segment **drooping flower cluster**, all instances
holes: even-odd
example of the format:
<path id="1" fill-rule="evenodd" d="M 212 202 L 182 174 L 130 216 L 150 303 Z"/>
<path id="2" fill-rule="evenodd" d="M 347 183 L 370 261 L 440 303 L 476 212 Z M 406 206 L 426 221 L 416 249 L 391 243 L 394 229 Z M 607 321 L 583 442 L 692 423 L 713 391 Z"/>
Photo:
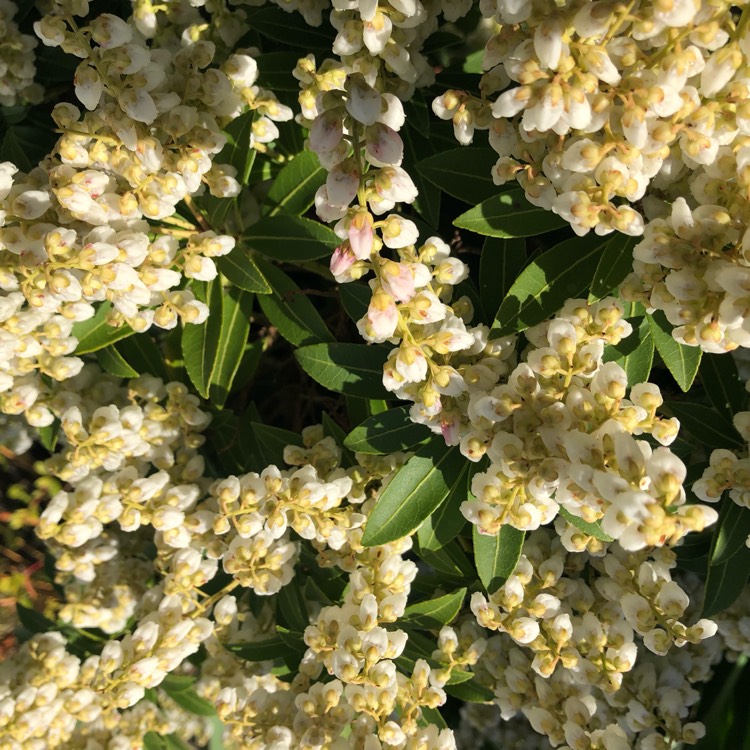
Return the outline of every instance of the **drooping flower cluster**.
<path id="1" fill-rule="evenodd" d="M 436 115 L 452 121 L 459 142 L 470 143 L 475 129 L 489 130 L 490 145 L 500 155 L 492 173 L 497 186 L 516 178 L 531 203 L 559 214 L 580 234 L 618 231 L 637 236 L 646 233 L 635 251 L 634 274 L 626 286 L 628 295 L 666 313 L 678 341 L 717 353 L 748 345 L 746 232 L 741 217 L 748 213 L 745 143 L 750 125 L 745 106 L 747 91 L 744 61 L 750 48 L 746 3 L 703 2 L 609 4 L 556 2 L 510 3 L 486 1 L 480 5 L 483 14 L 500 25 L 486 45 L 480 98 L 450 89 L 432 104 Z"/>
<path id="2" fill-rule="evenodd" d="M 36 71 L 34 50 L 38 43 L 37 38 L 20 32 L 15 18 L 18 8 L 13 0 L 0 0 L 0 106 L 11 107 L 21 104 L 36 103 L 42 98 L 43 93 L 42 86 L 33 82 Z"/>

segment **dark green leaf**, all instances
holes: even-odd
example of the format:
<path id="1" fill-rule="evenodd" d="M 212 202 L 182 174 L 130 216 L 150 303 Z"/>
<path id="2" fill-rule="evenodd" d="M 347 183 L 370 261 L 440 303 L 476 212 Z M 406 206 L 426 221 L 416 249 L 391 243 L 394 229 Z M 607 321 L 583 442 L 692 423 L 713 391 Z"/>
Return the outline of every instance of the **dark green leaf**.
<path id="1" fill-rule="evenodd" d="M 457 447 L 446 446 L 442 438 L 436 437 L 425 445 L 401 467 L 381 494 L 368 520 L 361 543 L 366 546 L 381 545 L 409 535 L 437 508 L 445 501 L 457 479 L 463 472 L 465 460 Z"/>
<path id="2" fill-rule="evenodd" d="M 99 364 L 104 370 L 118 377 L 125 378 L 133 378 L 139 375 L 138 371 L 131 367 L 119 351 L 112 345 L 96 351 L 96 357 Z"/>
<path id="3" fill-rule="evenodd" d="M 451 487 L 447 498 L 420 526 L 417 531 L 417 536 L 420 552 L 436 551 L 442 548 L 459 534 L 466 521 L 460 510 L 460 505 L 468 499 L 467 476 L 470 487 L 472 470 L 476 465 L 465 462 L 461 472 L 457 476 L 455 481 Z"/>
<path id="4" fill-rule="evenodd" d="M 637 240 L 632 237 L 616 232 L 610 238 L 604 247 L 597 267 L 594 273 L 590 288 L 589 300 L 594 301 L 605 297 L 617 289 L 631 271 L 633 259 L 632 252 Z"/>
<path id="5" fill-rule="evenodd" d="M 750 513 L 747 508 L 741 507 L 727 496 L 723 501 L 716 527 L 713 534 L 711 548 L 709 554 L 709 565 L 713 566 L 725 563 L 736 554 L 742 550 L 750 533 Z"/>
<path id="6" fill-rule="evenodd" d="M 148 731 L 143 735 L 144 750 L 167 750 L 167 744 L 163 737 L 152 731 Z"/>
<path id="7" fill-rule="evenodd" d="M 227 143 L 215 159 L 217 164 L 229 164 L 237 169 L 237 179 L 241 185 L 247 185 L 249 177 L 257 151 L 251 145 L 252 128 L 256 113 L 251 109 L 231 121 L 224 131 L 227 138 Z"/>
<path id="8" fill-rule="evenodd" d="M 657 311 L 647 316 L 650 324 L 656 350 L 679 386 L 685 393 L 689 390 L 698 371 L 701 359 L 702 352 L 701 348 L 682 345 L 672 337 L 672 327 L 662 311 Z"/>
<path id="9" fill-rule="evenodd" d="M 588 522 L 574 515 L 561 506 L 558 512 L 568 523 L 587 535 L 595 538 L 601 541 L 608 542 L 612 542 L 613 538 L 608 535 L 602 530 L 599 522 Z"/>
<path id="10" fill-rule="evenodd" d="M 371 454 L 384 454 L 407 450 L 411 448 L 430 437 L 431 433 L 427 427 L 413 422 L 409 416 L 409 407 L 402 406 L 374 415 L 366 420 L 352 431 L 344 440 L 344 445 L 354 451 Z"/>
<path id="11" fill-rule="evenodd" d="M 345 311 L 352 321 L 357 322 L 366 314 L 372 295 L 372 290 L 365 284 L 355 282 L 343 284 L 338 288 L 340 299 Z"/>
<path id="12" fill-rule="evenodd" d="M 43 447 L 51 453 L 53 453 L 58 441 L 60 426 L 60 420 L 56 418 L 51 424 L 46 426 L 37 428 L 39 439 Z"/>
<path id="13" fill-rule="evenodd" d="M 285 51 L 273 52 L 265 52 L 257 58 L 259 73 L 259 84 L 275 92 L 284 91 L 299 93 L 299 82 L 292 74 L 300 57 L 299 52 L 289 52 Z"/>
<path id="14" fill-rule="evenodd" d="M 526 237 L 538 235 L 565 226 L 567 222 L 552 212 L 534 206 L 528 202 L 521 189 L 511 189 L 488 199 L 461 215 L 453 222 L 454 226 L 487 236 L 505 238 Z M 585 281 L 586 287 L 591 275 Z"/>
<path id="15" fill-rule="evenodd" d="M 404 619 L 415 627 L 427 629 L 438 629 L 450 623 L 459 614 L 467 589 L 464 587 L 452 593 L 430 600 L 409 605 L 404 612 Z"/>
<path id="16" fill-rule="evenodd" d="M 222 408 L 231 390 L 232 384 L 245 350 L 250 328 L 250 318 L 252 311 L 252 294 L 239 289 L 230 289 L 223 294 L 223 302 L 221 312 L 221 328 L 214 366 L 210 378 L 210 394 L 212 403 Z M 212 311 L 212 315 L 219 313 Z"/>
<path id="17" fill-rule="evenodd" d="M 653 361 L 654 351 L 654 343 L 649 322 L 644 316 L 630 320 L 634 331 L 616 345 L 605 345 L 603 360 L 607 362 L 615 362 L 626 371 L 629 386 L 648 381 Z"/>
<path id="18" fill-rule="evenodd" d="M 228 644 L 225 647 L 228 651 L 239 657 L 248 661 L 267 661 L 282 657 L 288 653 L 288 646 L 280 637 L 276 636 L 265 640 L 244 643 Z"/>
<path id="19" fill-rule="evenodd" d="M 389 353 L 388 347 L 358 344 L 333 343 L 306 346 L 295 351 L 295 357 L 303 369 L 316 381 L 330 390 L 348 395 L 369 398 L 386 398 L 390 395 L 383 385 L 383 368 Z"/>
<path id="20" fill-rule="evenodd" d="M 497 338 L 538 324 L 558 311 L 568 299 L 580 297 L 588 287 L 593 268 L 598 261 L 605 240 L 592 233 L 583 237 L 575 237 L 559 243 L 530 262 L 517 278 L 499 308 L 490 334 L 490 338 Z"/>
<path id="21" fill-rule="evenodd" d="M 150 374 L 167 382 L 172 379 L 167 370 L 163 356 L 151 337 L 148 333 L 141 333 L 122 340 L 115 344 L 114 348 L 130 366 L 140 374 Z"/>
<path id="22" fill-rule="evenodd" d="M 513 572 L 520 557 L 526 532 L 518 530 L 507 524 L 501 527 L 499 533 L 495 536 L 480 534 L 477 527 L 473 525 L 473 541 L 475 562 L 480 579 L 488 594 L 496 591 Z"/>
<path id="23" fill-rule="evenodd" d="M 703 354 L 699 368 L 699 376 L 707 396 L 711 402 L 718 410 L 731 418 L 737 413 L 745 409 L 747 394 L 743 382 L 740 378 L 734 358 L 727 354 Z"/>
<path id="24" fill-rule="evenodd" d="M 177 704 L 189 713 L 201 716 L 213 716 L 217 714 L 213 704 L 197 695 L 194 690 L 190 688 L 184 689 L 172 689 L 163 682 L 161 686 Z"/>
<path id="25" fill-rule="evenodd" d="M 267 196 L 268 203 L 271 207 L 269 211 L 269 217 L 281 212 L 297 215 L 301 215 L 313 205 L 315 193 L 326 182 L 327 173 L 321 166 L 316 154 L 311 151 L 303 151 L 283 167 L 272 184 Z"/>
<path id="26" fill-rule="evenodd" d="M 17 602 L 16 605 L 16 612 L 21 625 L 32 634 L 43 633 L 55 630 L 60 630 L 56 623 L 34 609 L 27 607 Z"/>
<path id="27" fill-rule="evenodd" d="M 482 304 L 489 317 L 493 319 L 502 301 L 509 291 L 513 283 L 527 263 L 526 248 L 526 241 L 522 238 L 507 239 L 493 238 L 487 238 L 484 243 L 481 254 L 479 278 L 479 292 Z"/>
<path id="28" fill-rule="evenodd" d="M 0 149 L 0 161 L 10 161 L 22 171 L 27 172 L 36 167 L 38 163 L 51 149 L 56 139 L 55 135 L 50 130 L 32 125 L 21 124 L 11 126 L 6 131 Z"/>
<path id="29" fill-rule="evenodd" d="M 710 617 L 732 605 L 745 588 L 750 572 L 750 550 L 743 545 L 733 556 L 722 563 L 709 566 L 706 580 L 704 601 L 702 613 L 702 617 Z"/>
<path id="30" fill-rule="evenodd" d="M 185 324 L 182 333 L 182 351 L 188 376 L 198 392 L 203 398 L 208 398 L 212 374 L 215 366 L 222 325 L 224 295 L 220 281 L 218 279 L 205 285 L 206 292 L 198 292 L 199 287 L 195 287 L 197 296 L 205 301 L 211 311 L 207 320 L 199 324 Z"/>
<path id="31" fill-rule="evenodd" d="M 97 308 L 95 314 L 92 318 L 74 324 L 71 335 L 78 339 L 78 344 L 74 353 L 77 356 L 97 351 L 127 337 L 131 336 L 135 333 L 132 328 L 126 324 L 118 327 L 111 326 L 107 321 L 109 316 L 113 309 L 111 302 L 102 302 Z"/>
<path id="32" fill-rule="evenodd" d="M 288 46 L 304 48 L 304 53 L 320 51 L 330 55 L 331 47 L 336 33 L 327 21 L 317 27 L 313 27 L 307 24 L 299 14 L 288 12 L 272 5 L 258 8 L 248 8 L 244 10 L 250 27 L 262 35 Z"/>
<path id="33" fill-rule="evenodd" d="M 268 261 L 257 258 L 258 266 L 273 290 L 273 294 L 258 297 L 259 304 L 264 313 L 285 339 L 297 347 L 321 342 L 333 341 L 333 337 L 322 318 L 308 298 L 288 275 Z"/>
<path id="34" fill-rule="evenodd" d="M 487 703 L 493 700 L 495 696 L 493 692 L 473 680 L 459 684 L 450 685 L 446 685 L 445 690 L 448 694 L 461 700 L 466 702 L 483 703 Z"/>
<path id="35" fill-rule="evenodd" d="M 275 260 L 286 262 L 308 261 L 329 256 L 331 252 L 341 241 L 333 231 L 324 225 L 306 218 L 282 214 L 265 216 L 246 230 L 242 239 L 252 248 Z"/>
<path id="36" fill-rule="evenodd" d="M 498 158 L 496 153 L 490 148 L 469 146 L 454 149 L 436 154 L 416 163 L 416 170 L 433 184 L 446 193 L 466 203 L 474 205 L 491 198 L 505 189 L 495 185 L 492 178 L 490 168 Z"/>
<path id="37" fill-rule="evenodd" d="M 455 538 L 441 546 L 431 549 L 417 547 L 418 556 L 428 565 L 435 569 L 440 575 L 441 579 L 447 576 L 462 580 L 474 581 L 476 577 L 476 572 L 471 562 L 461 548 Z M 417 544 L 419 545 L 419 537 L 417 537 Z"/>
<path id="38" fill-rule="evenodd" d="M 252 470 L 259 471 L 269 465 L 275 465 L 281 467 L 285 465 L 283 457 L 284 448 L 290 445 L 301 445 L 301 437 L 296 433 L 277 427 L 250 421 L 243 426 L 242 434 L 245 442 L 250 448 L 253 455 L 257 457 L 257 464 Z"/>
<path id="39" fill-rule="evenodd" d="M 276 598 L 277 606 L 277 614 L 280 615 L 282 622 L 291 629 L 302 633 L 310 623 L 307 608 L 307 604 L 305 600 L 300 587 L 299 580 L 295 578 L 290 583 L 281 588 Z"/>
<path id="40" fill-rule="evenodd" d="M 249 255 L 242 245 L 237 245 L 229 254 L 217 258 L 217 265 L 220 272 L 235 286 L 245 291 L 260 294 L 272 294 L 272 289 L 253 257 Z"/>
<path id="41" fill-rule="evenodd" d="M 714 409 L 697 403 L 680 402 L 670 401 L 666 405 L 669 410 L 680 422 L 680 426 L 693 437 L 697 444 L 701 445 L 708 449 L 723 448 L 744 448 L 746 444 L 729 419 Z"/>

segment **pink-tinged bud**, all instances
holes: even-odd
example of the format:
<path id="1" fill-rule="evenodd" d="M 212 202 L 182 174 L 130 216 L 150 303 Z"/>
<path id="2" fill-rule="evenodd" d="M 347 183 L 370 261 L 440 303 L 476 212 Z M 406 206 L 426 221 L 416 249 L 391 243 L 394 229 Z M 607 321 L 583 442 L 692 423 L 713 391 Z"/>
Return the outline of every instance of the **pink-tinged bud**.
<path id="1" fill-rule="evenodd" d="M 450 446 L 457 445 L 460 440 L 460 430 L 461 424 L 459 418 L 453 417 L 448 421 L 441 420 L 441 432 L 446 444 Z"/>
<path id="2" fill-rule="evenodd" d="M 371 214 L 366 211 L 358 211 L 353 218 L 350 225 L 348 233 L 349 241 L 354 256 L 359 260 L 369 260 L 372 251 L 374 234 L 373 229 L 373 220 Z"/>
<path id="3" fill-rule="evenodd" d="M 409 265 L 388 261 L 383 265 L 382 271 L 381 282 L 384 290 L 398 301 L 404 303 L 409 301 L 414 297 L 416 293 L 414 277 Z"/>
<path id="4" fill-rule="evenodd" d="M 355 263 L 356 259 L 348 244 L 344 242 L 334 250 L 330 263 L 330 269 L 333 276 L 337 278 L 345 273 Z"/>
<path id="5" fill-rule="evenodd" d="M 361 334 L 369 341 L 376 343 L 381 343 L 393 337 L 398 323 L 398 310 L 392 297 L 384 291 L 380 290 L 374 294 L 370 303 L 366 317 L 358 325 Z"/>

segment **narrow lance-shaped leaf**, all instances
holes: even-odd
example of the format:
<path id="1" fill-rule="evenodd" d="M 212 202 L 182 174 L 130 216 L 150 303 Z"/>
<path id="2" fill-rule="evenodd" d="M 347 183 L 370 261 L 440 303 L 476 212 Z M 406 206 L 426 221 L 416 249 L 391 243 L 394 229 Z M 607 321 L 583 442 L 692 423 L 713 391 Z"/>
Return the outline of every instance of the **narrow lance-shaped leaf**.
<path id="1" fill-rule="evenodd" d="M 78 356 L 88 353 L 95 352 L 134 334 L 133 328 L 125 324 L 118 327 L 111 326 L 107 321 L 113 310 L 112 303 L 104 301 L 98 306 L 93 317 L 87 320 L 78 322 L 73 325 L 71 335 L 79 341 L 74 353 Z"/>
<path id="2" fill-rule="evenodd" d="M 316 154 L 311 151 L 303 151 L 286 164 L 279 173 L 270 188 L 267 197 L 267 202 L 271 207 L 267 215 L 272 216 L 282 212 L 298 215 L 302 214 L 313 204 L 316 191 L 325 183 L 327 174 L 321 165 Z"/>
<path id="3" fill-rule="evenodd" d="M 409 406 L 402 406 L 371 416 L 345 437 L 344 444 L 347 448 L 357 452 L 372 454 L 385 454 L 409 449 L 426 439 L 432 434 L 426 426 L 413 422 L 409 415 Z"/>
<path id="4" fill-rule="evenodd" d="M 498 311 L 489 338 L 496 338 L 526 329 L 543 321 L 561 308 L 567 299 L 580 297 L 589 286 L 591 275 L 601 253 L 605 240 L 593 233 L 583 237 L 577 237 L 566 240 L 554 246 L 530 262 L 516 279 Z"/>
<path id="5" fill-rule="evenodd" d="M 417 530 L 417 537 L 420 551 L 436 551 L 442 548 L 459 534 L 467 521 L 460 511 L 461 504 L 468 499 L 467 477 L 471 477 L 470 466 L 466 461 L 449 490 L 448 496 L 434 512 L 427 517 Z"/>
<path id="6" fill-rule="evenodd" d="M 728 417 L 712 408 L 702 404 L 672 401 L 666 403 L 668 411 L 680 421 L 680 427 L 692 436 L 697 444 L 704 446 L 708 449 L 724 448 L 733 449 L 741 449 L 747 445 Z"/>
<path id="7" fill-rule="evenodd" d="M 607 362 L 614 362 L 623 368 L 627 375 L 628 383 L 631 387 L 636 384 L 648 381 L 654 357 L 654 343 L 649 322 L 645 317 L 631 319 L 630 323 L 633 327 L 632 333 L 617 344 L 605 346 L 603 360 Z"/>
<path id="8" fill-rule="evenodd" d="M 228 254 L 216 259 L 218 269 L 225 278 L 236 287 L 245 291 L 260 294 L 272 294 L 272 289 L 255 260 L 246 250 L 244 246 L 239 244 Z"/>
<path id="9" fill-rule="evenodd" d="M 636 238 L 616 232 L 610 238 L 605 245 L 591 282 L 589 300 L 593 301 L 605 297 L 617 289 L 632 270 L 632 256 L 633 248 L 637 242 Z"/>
<path id="10" fill-rule="evenodd" d="M 465 460 L 457 447 L 447 447 L 441 438 L 436 437 L 420 449 L 396 474 L 381 494 L 368 520 L 362 540 L 365 546 L 381 545 L 411 534 L 447 497 L 452 486 L 462 471 Z"/>
<path id="11" fill-rule="evenodd" d="M 201 291 L 201 286 L 196 286 L 196 296 L 203 299 L 208 306 L 211 312 L 206 321 L 200 324 L 185 324 L 182 335 L 182 349 L 186 369 L 191 381 L 200 395 L 207 399 L 209 393 L 209 389 L 220 338 L 223 306 L 223 295 L 221 285 L 218 279 L 207 284 L 207 291 Z"/>
<path id="12" fill-rule="evenodd" d="M 494 184 L 488 165 L 497 161 L 497 155 L 492 149 L 472 146 L 453 149 L 439 153 L 417 162 L 416 167 L 417 171 L 432 183 L 449 195 L 472 205 L 477 204 L 492 197 L 504 189 Z"/>
<path id="13" fill-rule="evenodd" d="M 252 294 L 241 290 L 231 289 L 223 295 L 223 303 L 221 313 L 221 328 L 214 366 L 210 379 L 210 393 L 212 402 L 221 409 L 231 390 L 232 384 L 243 356 L 250 329 L 250 318 L 252 311 Z"/>
<path id="14" fill-rule="evenodd" d="M 244 231 L 242 238 L 247 245 L 273 259 L 286 262 L 309 261 L 329 256 L 340 240 L 333 231 L 321 223 L 297 216 L 277 214 L 264 217 Z"/>
<path id="15" fill-rule="evenodd" d="M 690 388 L 698 371 L 701 360 L 702 350 L 698 347 L 687 346 L 679 343 L 672 337 L 672 327 L 662 311 L 656 311 L 652 314 L 648 315 L 655 346 L 662 360 L 681 389 L 686 393 Z"/>
<path id="16" fill-rule="evenodd" d="M 722 564 L 726 562 L 743 549 L 750 532 L 750 512 L 745 508 L 741 507 L 730 498 L 726 496 L 723 501 L 718 520 L 712 538 L 712 542 L 709 554 L 709 565 L 713 566 Z"/>
<path id="17" fill-rule="evenodd" d="M 707 397 L 718 410 L 731 418 L 737 413 L 745 409 L 747 395 L 742 378 L 740 378 L 734 358 L 725 354 L 703 354 L 699 368 L 699 376 Z"/>
<path id="18" fill-rule="evenodd" d="M 503 239 L 499 238 L 487 238 L 483 245 L 480 262 L 479 285 L 479 291 L 482 304 L 490 322 L 495 316 L 502 301 L 527 262 L 526 247 L 526 241 L 522 238 Z"/>
<path id="19" fill-rule="evenodd" d="M 411 624 L 415 626 L 430 629 L 436 629 L 448 624 L 458 615 L 467 590 L 465 587 L 452 593 L 430 600 L 409 605 L 404 612 L 404 618 Z"/>
<path id="20" fill-rule="evenodd" d="M 574 515 L 561 506 L 558 512 L 568 523 L 587 535 L 595 538 L 601 541 L 608 542 L 612 542 L 613 538 L 608 535 L 603 531 L 599 522 L 588 522 L 579 517 Z"/>
<path id="21" fill-rule="evenodd" d="M 325 387 L 335 392 L 368 398 L 387 398 L 391 396 L 382 384 L 383 368 L 389 353 L 387 347 L 342 343 L 318 344 L 301 348 L 295 351 L 295 358 L 308 375 Z"/>
<path id="22" fill-rule="evenodd" d="M 473 541 L 475 562 L 480 579 L 486 590 L 490 593 L 496 591 L 513 572 L 520 557 L 525 536 L 524 532 L 506 524 L 501 527 L 499 533 L 495 536 L 481 534 L 476 526 L 473 527 Z"/>
<path id="23" fill-rule="evenodd" d="M 454 226 L 487 236 L 505 238 L 534 236 L 565 226 L 565 220 L 551 212 L 534 206 L 528 202 L 521 190 L 512 189 L 490 198 L 461 215 L 453 222 Z"/>

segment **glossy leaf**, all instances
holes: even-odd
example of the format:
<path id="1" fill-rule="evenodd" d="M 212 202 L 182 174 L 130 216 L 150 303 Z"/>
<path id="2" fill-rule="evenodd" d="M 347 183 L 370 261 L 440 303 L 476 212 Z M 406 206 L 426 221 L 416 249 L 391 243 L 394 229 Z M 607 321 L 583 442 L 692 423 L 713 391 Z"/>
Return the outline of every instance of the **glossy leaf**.
<path id="1" fill-rule="evenodd" d="M 131 368 L 141 374 L 150 374 L 160 378 L 166 382 L 172 379 L 168 371 L 162 354 L 148 332 L 132 336 L 117 342 L 114 347 Z"/>
<path id="2" fill-rule="evenodd" d="M 672 337 L 672 326 L 661 311 L 657 311 L 648 316 L 656 349 L 662 360 L 669 370 L 682 391 L 686 392 L 690 389 L 697 373 L 701 360 L 702 352 L 700 348 L 681 344 Z"/>
<path id="3" fill-rule="evenodd" d="M 291 445 L 301 445 L 301 438 L 298 434 L 278 427 L 251 421 L 243 426 L 241 434 L 243 441 L 255 458 L 255 462 L 249 470 L 260 471 L 268 465 L 276 465 L 281 467 L 285 465 L 283 457 L 285 447 Z"/>
<path id="4" fill-rule="evenodd" d="M 254 662 L 261 661 L 269 661 L 284 656 L 288 650 L 288 647 L 280 637 L 276 636 L 267 639 L 242 643 L 230 644 L 225 645 L 224 648 L 231 653 L 243 659 Z"/>
<path id="5" fill-rule="evenodd" d="M 473 542 L 475 562 L 480 579 L 487 592 L 494 593 L 513 572 L 520 557 L 526 533 L 506 524 L 501 527 L 499 533 L 495 536 L 480 534 L 477 527 L 473 525 Z"/>
<path id="6" fill-rule="evenodd" d="M 566 226 L 565 220 L 551 212 L 534 206 L 528 202 L 521 189 L 512 189 L 490 198 L 461 215 L 453 222 L 454 226 L 474 232 L 480 235 L 503 238 L 528 237 L 537 235 Z M 591 275 L 586 280 L 586 286 Z"/>
<path id="7" fill-rule="evenodd" d="M 295 356 L 302 369 L 317 382 L 332 391 L 367 398 L 388 398 L 390 395 L 383 385 L 383 369 L 390 350 L 386 347 L 359 344 L 339 343 L 308 345 L 295 351 Z"/>
<path id="8" fill-rule="evenodd" d="M 272 294 L 272 289 L 255 260 L 245 249 L 242 245 L 237 245 L 230 253 L 216 259 L 218 268 L 222 275 L 233 285 L 242 290 L 258 294 Z"/>
<path id="9" fill-rule="evenodd" d="M 452 622 L 459 612 L 467 591 L 465 587 L 452 593 L 426 601 L 413 604 L 406 607 L 404 614 L 404 619 L 414 626 L 427 629 L 437 629 Z"/>
<path id="10" fill-rule="evenodd" d="M 472 473 L 470 469 L 477 465 L 466 462 L 450 488 L 446 500 L 431 514 L 424 521 L 417 530 L 417 535 L 420 551 L 436 551 L 442 548 L 459 534 L 466 521 L 460 510 L 461 504 L 468 499 L 467 477 L 471 479 Z"/>
<path id="11" fill-rule="evenodd" d="M 212 403 L 221 408 L 225 404 L 244 353 L 250 329 L 250 317 L 252 313 L 252 294 L 239 289 L 230 289 L 223 294 L 220 335 L 215 358 L 215 363 L 210 376 L 210 394 Z M 213 316 L 219 311 L 212 311 Z"/>
<path id="12" fill-rule="evenodd" d="M 526 329 L 543 321 L 559 310 L 567 299 L 579 297 L 587 290 L 593 269 L 598 262 L 605 240 L 597 235 L 591 234 L 584 237 L 577 237 L 566 240 L 554 246 L 530 262 L 517 278 L 499 308 L 489 338 L 496 338 Z"/>
<path id="13" fill-rule="evenodd" d="M 441 577 L 447 576 L 462 580 L 474 581 L 476 577 L 476 572 L 471 562 L 458 543 L 455 538 L 448 542 L 431 549 L 418 546 L 417 554 L 425 563 L 435 569 Z M 429 522 L 429 516 L 419 528 L 421 529 Z M 419 530 L 417 536 L 417 543 L 419 546 Z"/>
<path id="14" fill-rule="evenodd" d="M 742 550 L 750 533 L 750 514 L 747 509 L 740 506 L 728 497 L 724 497 L 716 526 L 713 534 L 711 548 L 709 554 L 709 565 L 713 566 L 725 563 L 736 554 Z"/>
<path id="15" fill-rule="evenodd" d="M 633 332 L 616 345 L 605 345 L 603 360 L 607 362 L 613 361 L 624 369 L 628 378 L 628 383 L 631 387 L 636 384 L 648 381 L 652 366 L 654 354 L 654 342 L 649 323 L 645 316 L 629 320 L 633 328 Z"/>
<path id="16" fill-rule="evenodd" d="M 735 554 L 721 563 L 709 566 L 706 581 L 702 617 L 710 617 L 733 604 L 745 588 L 750 574 L 750 550 L 743 545 Z"/>
<path id="17" fill-rule="evenodd" d="M 571 513 L 561 506 L 559 510 L 559 515 L 565 519 L 568 523 L 587 535 L 604 542 L 612 542 L 613 538 L 608 535 L 603 531 L 599 522 L 588 522 L 577 516 Z"/>
<path id="18" fill-rule="evenodd" d="M 615 232 L 606 243 L 603 250 L 591 282 L 589 300 L 594 301 L 605 297 L 617 290 L 620 285 L 632 270 L 633 259 L 632 254 L 637 238 Z"/>
<path id="19" fill-rule="evenodd" d="M 433 184 L 449 195 L 472 205 L 485 201 L 503 190 L 494 184 L 489 167 L 498 159 L 496 152 L 489 148 L 469 146 L 457 148 L 439 153 L 417 162 L 416 167 L 417 171 Z"/>
<path id="20" fill-rule="evenodd" d="M 372 454 L 384 454 L 407 450 L 431 436 L 431 431 L 424 425 L 417 424 L 410 419 L 408 406 L 401 406 L 372 416 L 357 427 L 345 438 L 344 445 L 351 450 L 358 452 Z"/>
<path id="21" fill-rule="evenodd" d="M 200 324 L 185 324 L 182 333 L 181 345 L 186 369 L 191 381 L 200 395 L 208 399 L 211 379 L 216 360 L 221 332 L 223 303 L 223 293 L 219 279 L 208 283 L 204 292 L 199 292 L 200 287 L 196 287 L 196 296 L 200 295 L 208 305 L 211 312 L 207 320 Z"/>
<path id="22" fill-rule="evenodd" d="M 364 546 L 381 545 L 411 534 L 428 516 L 446 500 L 457 478 L 463 471 L 465 460 L 457 447 L 447 447 L 441 438 L 436 437 L 418 451 L 395 475 L 381 494 L 368 520 L 362 540 Z"/>
<path id="23" fill-rule="evenodd" d="M 743 380 L 740 378 L 735 360 L 731 355 L 723 354 L 710 354 L 704 353 L 699 368 L 699 376 L 707 397 L 718 410 L 731 418 L 735 414 L 745 409 L 747 396 Z"/>
<path id="24" fill-rule="evenodd" d="M 257 258 L 258 266 L 273 290 L 273 294 L 257 297 L 262 310 L 271 324 L 275 326 L 283 337 L 295 346 L 303 346 L 320 342 L 330 342 L 334 340 L 324 321 L 308 298 L 291 278 L 280 269 L 267 261 Z"/>
<path id="25" fill-rule="evenodd" d="M 55 418 L 53 422 L 46 426 L 37 428 L 40 442 L 45 449 L 51 453 L 54 452 L 59 437 L 59 433 L 61 424 L 59 419 Z"/>
<path id="26" fill-rule="evenodd" d="M 670 401 L 666 405 L 669 410 L 680 422 L 680 427 L 692 436 L 697 444 L 704 446 L 709 450 L 719 448 L 740 449 L 745 447 L 746 443 L 733 425 L 730 419 L 712 408 L 696 403 Z"/>
<path id="27" fill-rule="evenodd" d="M 96 351 L 96 357 L 99 364 L 104 370 L 117 377 L 126 378 L 133 378 L 139 375 L 138 371 L 134 369 L 114 346 L 109 346 Z"/>
<path id="28" fill-rule="evenodd" d="M 372 295 L 372 291 L 367 284 L 353 282 L 343 284 L 339 286 L 339 297 L 342 305 L 345 311 L 352 321 L 356 323 L 366 314 Z"/>
<path id="29" fill-rule="evenodd" d="M 502 302 L 527 262 L 526 247 L 526 241 L 522 238 L 505 239 L 497 238 L 487 238 L 484 243 L 481 255 L 479 277 L 479 293 L 482 304 L 491 321 L 495 316 Z"/>
<path id="30" fill-rule="evenodd" d="M 231 120 L 224 130 L 228 142 L 216 158 L 216 162 L 220 164 L 229 164 L 237 169 L 237 179 L 241 184 L 246 186 L 257 152 L 251 145 L 252 128 L 256 113 L 251 109 Z"/>
<path id="31" fill-rule="evenodd" d="M 107 321 L 110 314 L 113 310 L 111 302 L 102 302 L 97 308 L 94 316 L 88 320 L 76 322 L 73 326 L 71 335 L 78 339 L 78 344 L 74 353 L 77 356 L 97 351 L 129 336 L 135 335 L 133 329 L 126 324 L 118 327 L 111 326 Z"/>
<path id="32" fill-rule="evenodd" d="M 264 217 L 247 229 L 243 234 L 242 239 L 248 246 L 275 260 L 286 262 L 295 262 L 308 261 L 329 256 L 333 249 L 342 242 L 333 231 L 319 222 L 296 216 L 278 214 Z"/>
<path id="33" fill-rule="evenodd" d="M 197 693 L 190 687 L 182 689 L 175 687 L 171 687 L 169 682 L 165 679 L 161 685 L 162 689 L 182 708 L 189 713 L 200 716 L 213 716 L 217 714 L 213 704 L 197 695 Z"/>
<path id="34" fill-rule="evenodd" d="M 327 172 L 320 164 L 316 154 L 311 151 L 302 151 L 281 169 L 270 188 L 267 197 L 267 202 L 271 207 L 268 213 L 269 217 L 281 212 L 297 215 L 302 214 L 313 205 L 315 193 L 326 182 Z"/>

